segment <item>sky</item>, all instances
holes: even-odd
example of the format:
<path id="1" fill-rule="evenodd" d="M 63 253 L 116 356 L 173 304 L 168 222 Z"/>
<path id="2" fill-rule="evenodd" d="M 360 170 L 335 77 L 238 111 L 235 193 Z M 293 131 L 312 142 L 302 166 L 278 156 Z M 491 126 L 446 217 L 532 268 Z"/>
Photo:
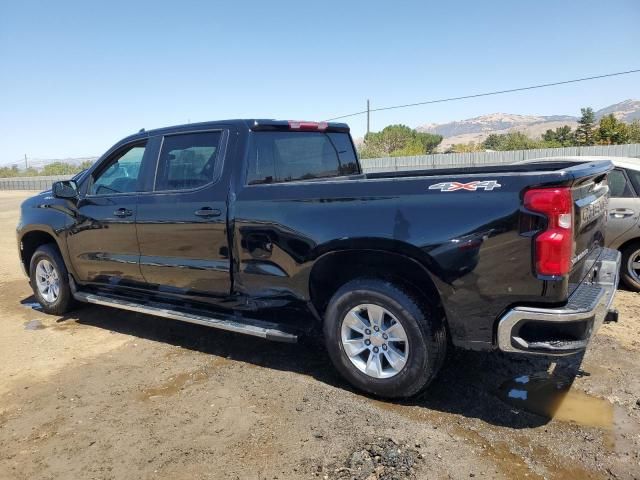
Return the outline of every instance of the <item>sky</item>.
<path id="1" fill-rule="evenodd" d="M 581 1 L 400 1 L 202 1 L 66 1 L 0 0 L 0 164 L 16 163 L 25 158 L 62 158 L 100 155 L 121 138 L 139 130 L 192 122 L 230 118 L 265 118 L 322 120 L 364 109 L 368 98 L 372 108 L 505 89 L 640 68 L 640 0 Z M 402 123 L 414 127 L 431 122 L 441 123 L 497 112 L 546 115 L 579 113 L 580 106 L 599 108 L 627 99 L 640 99 L 640 74 L 519 93 L 373 113 L 370 126 L 374 132 L 389 124 Z M 365 115 L 347 119 L 355 138 L 363 135 L 366 128 Z"/>

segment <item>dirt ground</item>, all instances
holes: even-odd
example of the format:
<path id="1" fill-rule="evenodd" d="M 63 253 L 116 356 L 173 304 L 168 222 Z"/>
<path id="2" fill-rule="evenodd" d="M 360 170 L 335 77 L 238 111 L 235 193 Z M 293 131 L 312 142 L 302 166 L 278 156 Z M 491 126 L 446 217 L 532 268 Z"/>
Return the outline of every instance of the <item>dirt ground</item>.
<path id="1" fill-rule="evenodd" d="M 94 306 L 83 306 L 64 318 L 45 315 L 29 307 L 32 297 L 28 283 L 20 271 L 14 233 L 20 203 L 28 193 L 0 191 L 0 479 L 171 479 L 410 478 L 542 478 L 557 479 L 640 478 L 640 295 L 620 290 L 616 299 L 621 322 L 603 326 L 584 357 L 563 359 L 554 364 L 542 359 L 456 351 L 428 392 L 408 402 L 383 402 L 355 392 L 337 376 L 324 352 L 312 343 L 280 344 L 163 319 Z M 530 389 L 526 403 L 517 397 L 521 388 Z"/>

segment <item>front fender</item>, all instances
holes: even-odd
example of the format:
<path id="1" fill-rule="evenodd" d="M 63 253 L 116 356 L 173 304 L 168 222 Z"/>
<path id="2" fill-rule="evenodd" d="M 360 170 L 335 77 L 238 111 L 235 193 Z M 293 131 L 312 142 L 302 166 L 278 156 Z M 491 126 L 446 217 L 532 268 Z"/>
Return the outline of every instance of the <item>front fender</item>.
<path id="1" fill-rule="evenodd" d="M 71 223 L 72 210 L 68 204 L 70 202 L 52 198 L 54 197 L 41 195 L 32 198 L 23 203 L 21 210 L 21 216 L 16 231 L 18 245 L 25 269 L 29 268 L 24 263 L 22 256 L 23 241 L 30 234 L 36 232 L 41 232 L 50 236 L 57 245 L 67 268 L 70 273 L 75 274 L 68 253 L 66 237 L 68 227 Z"/>

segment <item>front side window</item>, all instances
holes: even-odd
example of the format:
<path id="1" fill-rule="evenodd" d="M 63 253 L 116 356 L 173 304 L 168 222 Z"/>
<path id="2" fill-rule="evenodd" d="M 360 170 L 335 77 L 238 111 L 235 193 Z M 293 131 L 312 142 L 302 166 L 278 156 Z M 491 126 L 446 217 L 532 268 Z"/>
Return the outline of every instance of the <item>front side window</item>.
<path id="1" fill-rule="evenodd" d="M 609 173 L 608 177 L 608 181 L 610 192 L 611 197 L 618 198 L 626 198 L 634 196 L 628 181 L 623 171 L 618 169 L 614 169 Z"/>
<path id="2" fill-rule="evenodd" d="M 216 164 L 221 136 L 221 132 L 200 132 L 202 133 L 179 134 L 164 137 L 157 170 L 155 186 L 155 191 L 180 190 L 197 188 L 213 182 L 216 171 Z"/>
<path id="3" fill-rule="evenodd" d="M 247 184 L 263 184 L 332 177 L 357 173 L 357 165 L 353 147 L 347 134 L 337 133 L 295 132 L 254 132 L 253 139 L 249 160 Z"/>
<path id="4" fill-rule="evenodd" d="M 94 178 L 89 191 L 90 195 L 105 195 L 123 193 L 132 193 L 138 191 L 138 179 L 141 165 L 145 150 L 145 145 L 136 145 L 122 152 L 112 159 L 104 169 L 100 170 Z"/>

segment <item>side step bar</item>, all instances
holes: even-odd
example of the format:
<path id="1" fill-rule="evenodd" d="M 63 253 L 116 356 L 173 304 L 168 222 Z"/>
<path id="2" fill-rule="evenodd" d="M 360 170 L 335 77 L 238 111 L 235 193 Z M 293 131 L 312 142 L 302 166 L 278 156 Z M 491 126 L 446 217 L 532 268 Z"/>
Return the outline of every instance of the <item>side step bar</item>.
<path id="1" fill-rule="evenodd" d="M 79 291 L 74 291 L 73 295 L 76 300 L 83 302 L 112 307 L 192 323 L 228 331 L 250 335 L 274 341 L 289 343 L 296 343 L 298 339 L 297 335 L 280 330 L 276 324 L 255 320 L 239 321 L 231 317 L 216 318 L 208 316 L 172 310 L 163 305 L 155 304 L 140 304 L 129 300 Z"/>

